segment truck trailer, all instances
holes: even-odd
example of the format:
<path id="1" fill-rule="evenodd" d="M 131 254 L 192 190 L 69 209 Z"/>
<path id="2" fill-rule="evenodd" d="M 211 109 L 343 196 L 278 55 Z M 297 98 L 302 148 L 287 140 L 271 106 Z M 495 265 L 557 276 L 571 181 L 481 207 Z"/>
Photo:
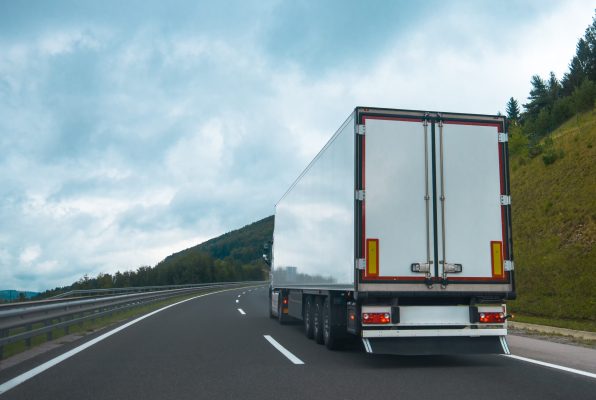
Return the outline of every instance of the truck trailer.
<path id="1" fill-rule="evenodd" d="M 293 320 L 303 321 L 305 336 L 336 350 L 350 334 L 359 337 L 367 353 L 414 355 L 423 354 L 508 353 L 506 300 L 515 298 L 508 154 L 507 119 L 503 116 L 361 107 L 357 107 L 276 204 L 273 241 L 266 256 L 271 265 L 269 313 L 283 323 Z"/>

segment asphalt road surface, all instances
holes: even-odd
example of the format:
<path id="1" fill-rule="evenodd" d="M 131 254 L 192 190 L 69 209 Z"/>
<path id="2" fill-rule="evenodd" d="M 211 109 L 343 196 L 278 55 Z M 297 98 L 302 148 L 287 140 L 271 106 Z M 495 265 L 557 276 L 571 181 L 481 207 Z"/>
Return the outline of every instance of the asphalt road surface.
<path id="1" fill-rule="evenodd" d="M 281 325 L 269 318 L 267 310 L 267 288 L 235 289 L 194 299 L 159 312 L 119 331 L 8 390 L 7 382 L 60 355 L 81 345 L 80 341 L 59 348 L 0 372 L 0 391 L 5 390 L 0 399 L 228 399 L 455 399 L 596 399 L 596 379 L 503 356 L 436 356 L 414 357 L 369 355 L 364 352 L 360 343 L 355 341 L 342 351 L 330 351 L 305 337 L 301 325 Z M 86 337 L 82 340 L 88 343 L 94 337 Z"/>

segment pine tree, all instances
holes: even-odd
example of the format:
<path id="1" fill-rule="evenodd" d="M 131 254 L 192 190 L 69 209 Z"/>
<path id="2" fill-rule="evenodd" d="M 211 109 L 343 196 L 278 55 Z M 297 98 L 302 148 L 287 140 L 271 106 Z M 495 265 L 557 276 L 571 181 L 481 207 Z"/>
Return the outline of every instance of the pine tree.
<path id="1" fill-rule="evenodd" d="M 508 119 L 515 123 L 519 120 L 520 112 L 520 110 L 518 102 L 512 97 L 511 97 L 508 102 L 506 106 L 506 111 Z"/>
<path id="2" fill-rule="evenodd" d="M 596 82 L 596 16 L 594 16 L 592 23 L 586 30 L 584 37 L 579 39 L 576 48 L 576 53 L 569 66 L 569 72 L 565 73 L 561 81 L 562 87 L 562 95 L 567 96 L 572 94 L 574 90 L 578 88 L 586 78 Z"/>
<path id="3" fill-rule="evenodd" d="M 562 92 L 563 96 L 567 96 L 571 95 L 576 88 L 580 86 L 585 77 L 585 73 L 582 68 L 581 63 L 578 57 L 574 56 L 569 66 L 569 71 L 565 73 L 561 81 L 562 87 Z"/>
<path id="4" fill-rule="evenodd" d="M 549 94 L 546 83 L 544 81 L 539 75 L 534 75 L 531 80 L 532 88 L 530 92 L 530 96 L 528 98 L 529 102 L 523 105 L 526 110 L 526 114 L 531 118 L 537 117 L 541 109 L 548 104 L 548 100 Z"/>
<path id="5" fill-rule="evenodd" d="M 596 82 L 596 14 L 593 18 L 592 24 L 587 28 L 584 37 L 586 44 L 587 52 L 586 50 L 584 71 L 587 78 L 593 82 Z"/>
<path id="6" fill-rule="evenodd" d="M 548 106 L 552 109 L 553 106 L 557 99 L 561 97 L 561 85 L 554 74 L 551 70 L 547 84 L 548 94 Z"/>

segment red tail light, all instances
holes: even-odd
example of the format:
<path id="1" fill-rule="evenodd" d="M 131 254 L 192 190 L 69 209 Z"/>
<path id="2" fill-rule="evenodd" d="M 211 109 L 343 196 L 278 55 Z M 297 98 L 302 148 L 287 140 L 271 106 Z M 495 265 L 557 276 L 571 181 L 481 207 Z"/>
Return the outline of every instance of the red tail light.
<path id="1" fill-rule="evenodd" d="M 482 323 L 504 323 L 506 319 L 505 313 L 501 312 L 480 312 L 479 315 L 479 322 Z"/>
<path id="2" fill-rule="evenodd" d="M 362 323 L 365 324 L 387 324 L 391 323 L 391 317 L 389 313 L 363 313 L 362 316 Z"/>

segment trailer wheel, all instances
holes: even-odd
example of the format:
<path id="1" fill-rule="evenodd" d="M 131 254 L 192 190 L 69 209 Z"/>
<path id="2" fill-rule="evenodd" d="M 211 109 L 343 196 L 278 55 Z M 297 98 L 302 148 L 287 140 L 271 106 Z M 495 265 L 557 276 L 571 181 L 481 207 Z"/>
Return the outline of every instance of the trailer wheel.
<path id="1" fill-rule="evenodd" d="M 324 303 L 322 308 L 323 316 L 322 320 L 323 324 L 323 335 L 324 343 L 329 350 L 335 350 L 339 348 L 340 344 L 339 335 L 337 331 L 337 327 L 334 325 L 332 308 L 332 304 L 330 296 L 325 298 Z"/>
<path id="2" fill-rule="evenodd" d="M 305 334 L 307 338 L 312 339 L 314 338 L 314 325 L 313 316 L 314 312 L 313 301 L 313 296 L 307 296 L 305 301 L 304 318 L 304 322 Z"/>
<path id="3" fill-rule="evenodd" d="M 323 303 L 321 297 L 317 297 L 314 303 L 313 324 L 313 332 L 316 343 L 320 344 L 324 344 L 323 325 Z"/>

